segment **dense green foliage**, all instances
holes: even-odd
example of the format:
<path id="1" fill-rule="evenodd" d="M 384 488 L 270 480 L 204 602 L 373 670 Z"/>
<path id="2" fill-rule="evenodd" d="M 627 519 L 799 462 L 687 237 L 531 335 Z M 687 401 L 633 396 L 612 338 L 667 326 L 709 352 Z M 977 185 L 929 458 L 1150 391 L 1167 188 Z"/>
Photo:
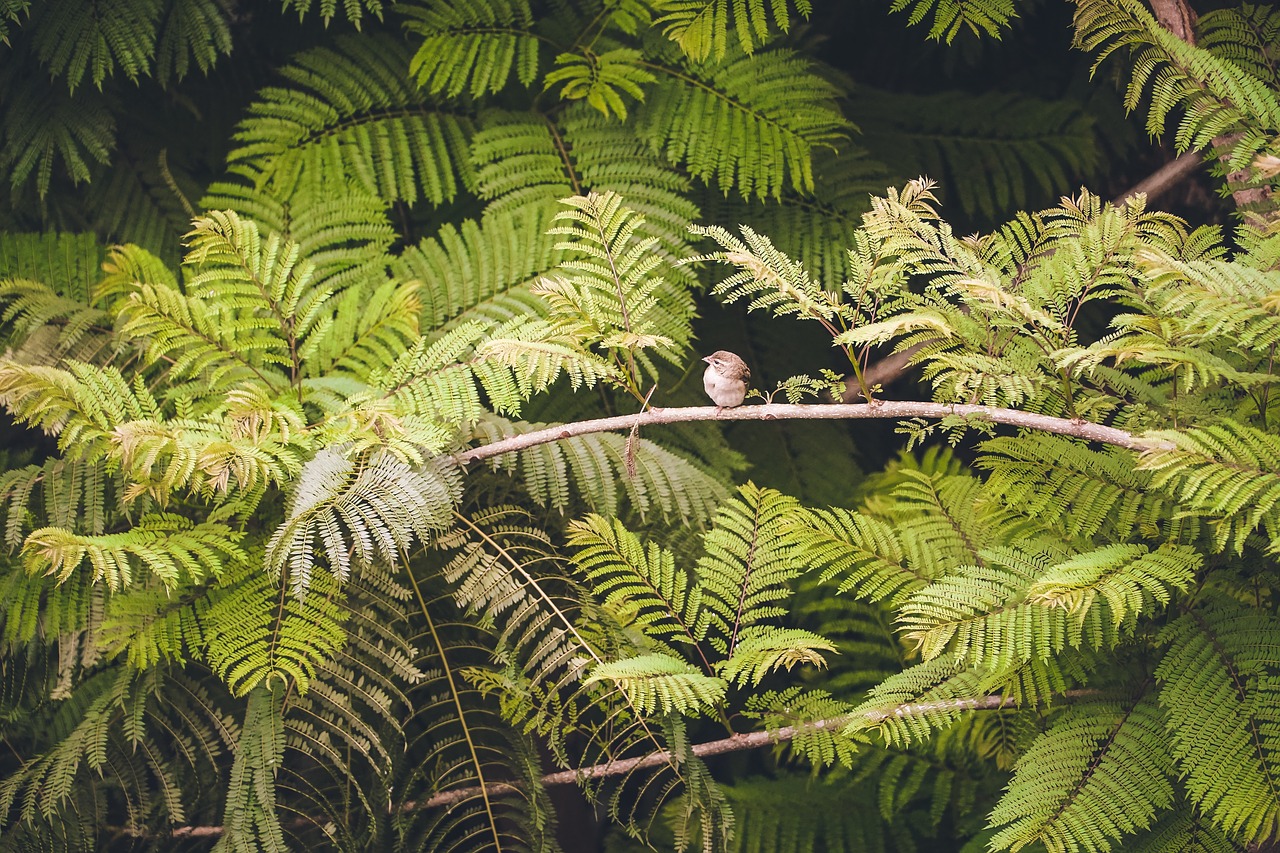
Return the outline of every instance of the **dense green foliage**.
<path id="1" fill-rule="evenodd" d="M 1249 5 L 1204 16 L 1199 48 L 1175 37 L 1133 0 L 1079 0 L 1075 42 L 1121 79 L 1126 101 L 1181 150 L 1213 151 L 1230 189 L 1255 191 L 1236 228 L 1191 224 L 1135 198 L 1116 206 L 1085 190 L 1047 204 L 1127 143 L 1074 100 L 1012 92 L 946 96 L 861 87 L 815 57 L 809 0 L 420 0 L 286 0 L 283 10 L 214 0 L 0 3 L 0 153 L 11 201 L 0 222 L 0 403 L 9 417 L 0 484 L 6 549 L 0 555 L 0 849 L 552 849 L 597 827 L 557 825 L 580 792 L 615 829 L 607 843 L 733 849 L 1243 850 L 1280 837 L 1280 411 L 1270 392 L 1280 331 L 1280 238 L 1271 197 L 1280 161 L 1275 11 Z M 930 399 L 1042 415 L 1057 433 L 1001 426 L 997 412 L 900 423 L 903 448 L 880 474 L 862 475 L 844 427 L 814 427 L 747 459 L 707 422 L 561 437 L 468 465 L 467 449 L 602 414 L 702 403 L 693 369 L 700 307 L 761 315 L 748 360 L 775 353 L 764 394 L 812 401 L 843 387 L 874 400 L 873 358 L 895 350 L 909 359 Z M 998 36 L 1018 20 L 1011 2 L 918 2 L 891 4 L 936 40 Z M 752 731 L 777 739 L 773 754 L 709 761 L 699 743 Z M 929 181 L 897 170 L 939 173 L 960 219 L 990 226 L 958 238 Z M 594 768 L 568 796 L 539 780 L 548 771 Z M 1089 421 L 1127 432 L 1123 447 L 1072 437 Z M 157 96 L 199 119 L 195 124 L 147 108 Z"/>

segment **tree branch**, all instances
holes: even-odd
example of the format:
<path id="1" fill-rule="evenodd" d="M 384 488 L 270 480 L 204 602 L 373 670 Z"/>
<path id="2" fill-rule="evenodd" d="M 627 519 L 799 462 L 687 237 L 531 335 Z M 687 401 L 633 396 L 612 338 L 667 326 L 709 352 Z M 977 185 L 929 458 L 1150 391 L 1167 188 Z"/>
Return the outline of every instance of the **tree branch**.
<path id="1" fill-rule="evenodd" d="M 694 744 L 690 750 L 694 756 L 706 757 L 760 748 L 789 741 L 806 732 L 843 729 L 853 718 L 846 715 L 768 731 L 741 733 L 718 740 Z M 540 777 L 540 783 L 545 786 L 568 785 L 591 779 L 620 775 L 643 769 L 661 766 L 680 759 L 672 752 L 663 750 L 632 758 L 598 764 L 578 769 L 553 772 Z M 994 710 L 1017 705 L 1010 696 L 989 695 L 980 697 L 902 704 L 885 709 L 862 712 L 859 717 L 872 723 L 878 723 L 890 717 L 906 718 L 944 710 Z M 441 792 L 423 801 L 407 801 L 399 806 L 400 810 L 407 811 L 455 805 L 484 791 L 492 796 L 521 791 L 520 785 L 504 782 L 494 782 L 482 787 L 478 785 Z M 175 828 L 173 837 L 214 837 L 223 834 L 222 826 L 186 826 Z M 1061 694 L 1065 698 L 1095 695 L 1099 692 L 1093 689 L 1075 689 Z"/>
<path id="2" fill-rule="evenodd" d="M 793 419 L 940 419 L 954 416 L 1039 430 L 1136 450 L 1171 449 L 1171 443 L 1147 439 L 1120 429 L 1090 422 L 1030 413 L 1012 409 L 966 404 L 944 404 L 910 401 L 876 401 L 871 403 L 814 405 L 782 404 L 753 405 L 727 409 L 713 407 L 653 408 L 641 413 L 567 423 L 513 436 L 458 453 L 453 458 L 464 464 L 582 435 L 630 429 L 640 426 L 700 421 L 788 420 Z"/>

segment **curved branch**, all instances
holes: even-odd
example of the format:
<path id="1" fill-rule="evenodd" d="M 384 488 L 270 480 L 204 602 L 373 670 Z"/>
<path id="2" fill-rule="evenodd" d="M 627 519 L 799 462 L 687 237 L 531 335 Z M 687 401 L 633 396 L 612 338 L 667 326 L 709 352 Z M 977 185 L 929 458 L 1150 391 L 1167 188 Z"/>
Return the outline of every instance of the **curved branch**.
<path id="1" fill-rule="evenodd" d="M 1148 439 L 1120 429 L 1090 422 L 988 406 L 907 401 L 876 401 L 871 403 L 810 405 L 798 404 L 766 404 L 727 409 L 713 407 L 651 408 L 645 412 L 562 424 L 507 438 L 458 453 L 453 459 L 464 464 L 586 434 L 633 429 L 638 426 L 699 421 L 725 421 L 815 419 L 940 419 L 956 416 L 982 422 L 999 423 L 1084 439 L 1134 450 L 1173 449 L 1171 442 Z"/>

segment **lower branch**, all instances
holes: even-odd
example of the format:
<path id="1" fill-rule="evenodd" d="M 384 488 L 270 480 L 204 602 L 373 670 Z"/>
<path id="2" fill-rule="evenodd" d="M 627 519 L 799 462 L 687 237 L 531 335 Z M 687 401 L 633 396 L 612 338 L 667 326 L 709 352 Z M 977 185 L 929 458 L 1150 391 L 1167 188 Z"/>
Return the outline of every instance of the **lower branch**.
<path id="1" fill-rule="evenodd" d="M 1135 450 L 1168 449 L 1173 446 L 1167 442 L 1147 439 L 1120 429 L 1090 422 L 1030 413 L 1012 409 L 966 404 L 945 404 L 909 401 L 875 401 L 870 403 L 809 405 L 795 404 L 765 404 L 726 409 L 711 407 L 655 408 L 639 413 L 562 424 L 510 437 L 458 453 L 454 458 L 464 464 L 586 434 L 632 429 L 638 426 L 712 420 L 729 421 L 805 419 L 939 419 L 957 416 L 979 422 L 998 423 L 1070 436 Z"/>
<path id="2" fill-rule="evenodd" d="M 694 756 L 705 757 L 760 748 L 792 740 L 799 734 L 814 731 L 843 729 L 853 719 L 846 715 L 768 731 L 741 733 L 717 740 L 693 745 L 690 750 Z M 577 769 L 553 772 L 540 777 L 542 786 L 574 784 L 593 779 L 627 774 L 633 771 L 662 766 L 681 759 L 669 751 L 663 750 L 632 758 L 608 762 Z M 864 719 L 876 724 L 889 717 L 905 718 L 945 710 L 994 710 L 1016 705 L 1014 698 L 998 695 L 902 704 L 883 709 L 867 711 L 860 715 Z M 407 801 L 398 807 L 405 811 L 451 806 L 484 792 L 491 796 L 518 792 L 521 786 L 506 782 L 494 782 L 482 787 L 478 785 L 444 791 L 422 801 Z M 176 828 L 171 834 L 175 837 L 214 837 L 222 834 L 222 826 L 187 826 Z M 1097 694 L 1094 689 L 1077 689 L 1061 694 L 1065 699 Z"/>

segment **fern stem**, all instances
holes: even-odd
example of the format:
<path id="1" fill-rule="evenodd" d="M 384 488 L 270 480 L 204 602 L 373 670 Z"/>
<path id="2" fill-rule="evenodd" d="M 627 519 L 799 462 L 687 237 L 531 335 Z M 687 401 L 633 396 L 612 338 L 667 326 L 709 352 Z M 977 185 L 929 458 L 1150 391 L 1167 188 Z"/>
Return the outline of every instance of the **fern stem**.
<path id="1" fill-rule="evenodd" d="M 1138 451 L 1175 449 L 1171 442 L 1146 438 L 1120 429 L 1086 421 L 1038 414 L 1012 409 L 970 404 L 947 404 L 911 401 L 877 401 L 872 403 L 816 405 L 796 404 L 768 404 L 725 409 L 710 407 L 655 408 L 639 413 L 562 424 L 514 436 L 456 454 L 453 459 L 464 464 L 586 434 L 631 429 L 635 426 L 716 420 L 739 421 L 862 419 L 902 419 L 915 418 L 938 419 L 957 417 L 1009 425 L 1079 438 Z"/>

